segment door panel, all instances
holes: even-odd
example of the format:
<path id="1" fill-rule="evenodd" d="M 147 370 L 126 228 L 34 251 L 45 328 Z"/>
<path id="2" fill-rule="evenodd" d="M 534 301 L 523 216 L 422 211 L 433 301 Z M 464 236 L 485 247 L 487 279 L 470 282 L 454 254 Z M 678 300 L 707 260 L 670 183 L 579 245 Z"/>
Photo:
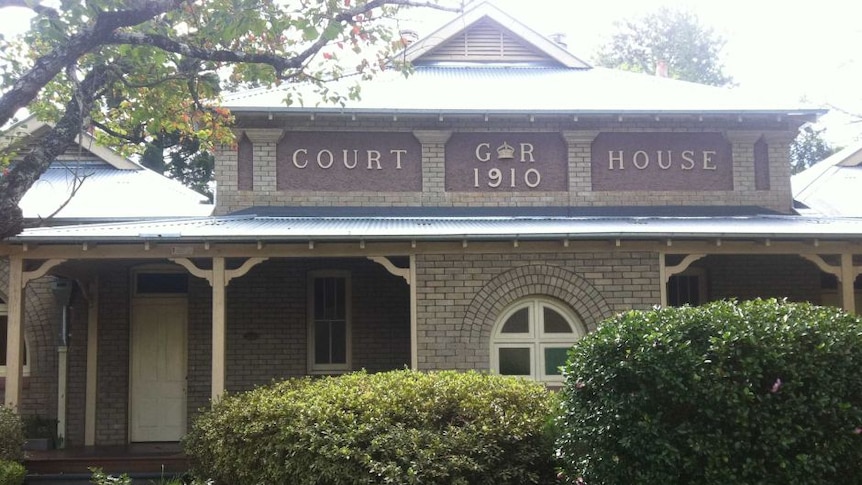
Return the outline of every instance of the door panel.
<path id="1" fill-rule="evenodd" d="M 130 439 L 134 442 L 161 441 L 177 441 L 185 434 L 186 424 L 186 353 L 187 299 L 173 297 L 169 298 L 138 298 L 134 300 L 132 311 L 131 352 L 131 372 Z"/>

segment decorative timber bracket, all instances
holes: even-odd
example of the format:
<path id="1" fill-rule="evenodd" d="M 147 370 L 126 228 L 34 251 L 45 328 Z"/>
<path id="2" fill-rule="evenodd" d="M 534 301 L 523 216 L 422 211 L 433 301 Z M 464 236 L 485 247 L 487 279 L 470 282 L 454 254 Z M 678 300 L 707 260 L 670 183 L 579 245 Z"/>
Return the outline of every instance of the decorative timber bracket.
<path id="1" fill-rule="evenodd" d="M 232 279 L 244 276 L 254 267 L 270 258 L 263 257 L 254 257 L 248 259 L 236 269 L 225 270 L 224 285 L 227 286 Z M 212 287 L 213 284 L 213 270 L 209 269 L 202 269 L 198 267 L 190 260 L 186 258 L 170 258 L 171 261 L 184 267 L 194 276 L 207 280 Z"/>
<path id="2" fill-rule="evenodd" d="M 692 263 L 706 256 L 705 254 L 689 254 L 683 258 L 683 260 L 677 265 L 665 267 L 664 274 L 664 283 L 668 283 L 671 277 L 679 274 L 687 270 Z"/>
<path id="3" fill-rule="evenodd" d="M 410 268 L 401 268 L 394 265 L 387 257 L 369 256 L 368 259 L 382 266 L 391 274 L 398 277 L 402 277 L 406 281 L 408 285 L 411 285 Z"/>

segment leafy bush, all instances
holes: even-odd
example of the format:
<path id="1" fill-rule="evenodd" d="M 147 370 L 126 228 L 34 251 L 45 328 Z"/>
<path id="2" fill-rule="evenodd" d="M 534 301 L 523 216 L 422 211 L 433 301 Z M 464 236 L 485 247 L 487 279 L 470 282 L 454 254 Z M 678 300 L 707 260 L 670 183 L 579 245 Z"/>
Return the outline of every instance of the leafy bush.
<path id="1" fill-rule="evenodd" d="M 216 483 L 364 484 L 387 483 L 412 484 L 510 484 L 543 483 L 553 480 L 553 440 L 548 431 L 554 399 L 542 385 L 521 380 L 477 373 L 440 372 L 426 373 L 404 370 L 377 374 L 357 373 L 331 378 L 290 380 L 225 398 L 198 417 L 183 444 L 196 476 L 216 479 Z"/>
<path id="2" fill-rule="evenodd" d="M 19 463 L 14 461 L 0 460 L 0 485 L 22 485 L 26 476 L 26 469 Z"/>
<path id="3" fill-rule="evenodd" d="M 19 462 L 23 460 L 23 453 L 22 448 L 24 441 L 22 422 L 20 417 L 10 409 L 4 406 L 0 405 L 0 461 L 6 461 Z"/>
<path id="4" fill-rule="evenodd" d="M 645 312 L 630 312 L 603 322 L 598 331 L 581 340 L 571 352 L 566 371 L 560 445 L 566 476 L 594 485 L 624 485 L 655 484 L 862 484 L 862 320 L 837 310 L 809 305 L 757 300 L 750 302 L 718 302 L 698 308 L 668 308 Z"/>

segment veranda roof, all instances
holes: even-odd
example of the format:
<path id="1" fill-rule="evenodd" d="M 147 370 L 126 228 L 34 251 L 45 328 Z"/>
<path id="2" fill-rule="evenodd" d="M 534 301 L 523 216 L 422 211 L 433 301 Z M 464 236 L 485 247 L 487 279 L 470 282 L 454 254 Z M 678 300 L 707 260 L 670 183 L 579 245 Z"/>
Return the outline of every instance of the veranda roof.
<path id="1" fill-rule="evenodd" d="M 282 242 L 318 241 L 476 240 L 623 239 L 709 239 L 716 238 L 739 239 L 862 239 L 862 218 L 813 217 L 782 215 L 725 216 L 721 217 L 545 217 L 541 216 L 495 217 L 286 217 L 238 215 L 200 218 L 52 227 L 28 229 L 8 241 L 12 243 L 66 243 L 89 242 L 118 243 L 163 240 L 178 242 L 247 242 L 259 241 Z"/>

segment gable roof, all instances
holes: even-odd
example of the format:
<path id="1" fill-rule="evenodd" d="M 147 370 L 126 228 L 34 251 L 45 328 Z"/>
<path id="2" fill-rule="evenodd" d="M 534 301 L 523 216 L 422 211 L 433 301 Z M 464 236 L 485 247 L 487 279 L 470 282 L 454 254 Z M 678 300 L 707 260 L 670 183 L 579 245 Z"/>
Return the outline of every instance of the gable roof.
<path id="1" fill-rule="evenodd" d="M 361 86 L 361 99 L 346 99 L 343 106 L 325 105 L 286 105 L 285 98 L 289 92 L 301 91 L 303 99 L 317 101 L 321 97 L 310 88 L 285 85 L 281 88 L 253 90 L 225 95 L 223 105 L 233 112 L 363 114 L 455 114 L 577 115 L 676 114 L 696 115 L 707 114 L 727 115 L 762 114 L 813 117 L 826 111 L 818 108 L 802 106 L 754 93 L 605 68 L 587 69 L 473 66 L 468 68 L 458 66 L 420 66 L 407 78 L 397 72 L 386 72 Z M 333 91 L 346 92 L 351 80 L 331 84 Z"/>
<path id="2" fill-rule="evenodd" d="M 43 221 L 50 217 L 53 223 L 76 223 L 127 220 L 140 218 L 199 217 L 211 214 L 214 206 L 206 197 L 173 180 L 155 172 L 97 143 L 92 135 L 85 133 L 77 137 L 77 146 L 58 157 L 30 188 L 19 203 L 26 221 Z M 34 143 L 50 129 L 50 124 L 37 120 L 32 116 L 7 129 L 7 136 L 31 137 Z"/>
<path id="3" fill-rule="evenodd" d="M 114 151 L 97 143 L 95 137 L 89 133 L 85 132 L 76 137 L 75 141 L 77 145 L 87 152 L 87 154 L 95 157 L 113 166 L 118 169 L 127 169 L 134 170 L 143 168 L 140 165 L 118 154 Z M 17 123 L 4 132 L 5 141 L 7 144 L 10 137 L 29 137 L 36 140 L 52 128 L 49 123 L 38 120 L 34 114 L 27 118 Z"/>
<path id="4" fill-rule="evenodd" d="M 854 217 L 862 217 L 862 198 L 859 193 L 862 189 L 862 142 L 857 142 L 792 177 L 791 182 L 794 198 L 797 204 L 802 206 L 798 211 L 819 215 Z"/>
<path id="5" fill-rule="evenodd" d="M 589 64 L 578 58 L 557 43 L 531 29 L 490 3 L 483 2 L 474 6 L 432 33 L 407 47 L 403 55 L 405 59 L 416 65 L 438 62 L 454 61 L 465 62 L 545 62 L 561 67 L 584 69 L 590 68 Z"/>
<path id="6" fill-rule="evenodd" d="M 491 4 L 482 2 L 405 49 L 400 55 L 417 67 L 407 79 L 400 72 L 388 71 L 361 85 L 360 99 L 344 99 L 341 106 L 320 104 L 322 97 L 315 86 L 287 83 L 273 89 L 259 89 L 227 94 L 222 105 L 235 113 L 252 113 L 296 115 L 411 115 L 444 117 L 449 115 L 508 116 L 557 115 L 576 119 L 580 116 L 640 116 L 656 117 L 663 115 L 731 117 L 758 116 L 778 116 L 800 124 L 814 119 L 826 110 L 793 101 L 774 99 L 767 93 L 755 93 L 612 69 L 592 67 L 555 42 L 529 28 Z M 356 83 L 356 78 L 346 78 L 327 85 L 331 91 L 346 94 Z M 295 102 L 289 106 L 285 102 L 289 96 Z"/>

